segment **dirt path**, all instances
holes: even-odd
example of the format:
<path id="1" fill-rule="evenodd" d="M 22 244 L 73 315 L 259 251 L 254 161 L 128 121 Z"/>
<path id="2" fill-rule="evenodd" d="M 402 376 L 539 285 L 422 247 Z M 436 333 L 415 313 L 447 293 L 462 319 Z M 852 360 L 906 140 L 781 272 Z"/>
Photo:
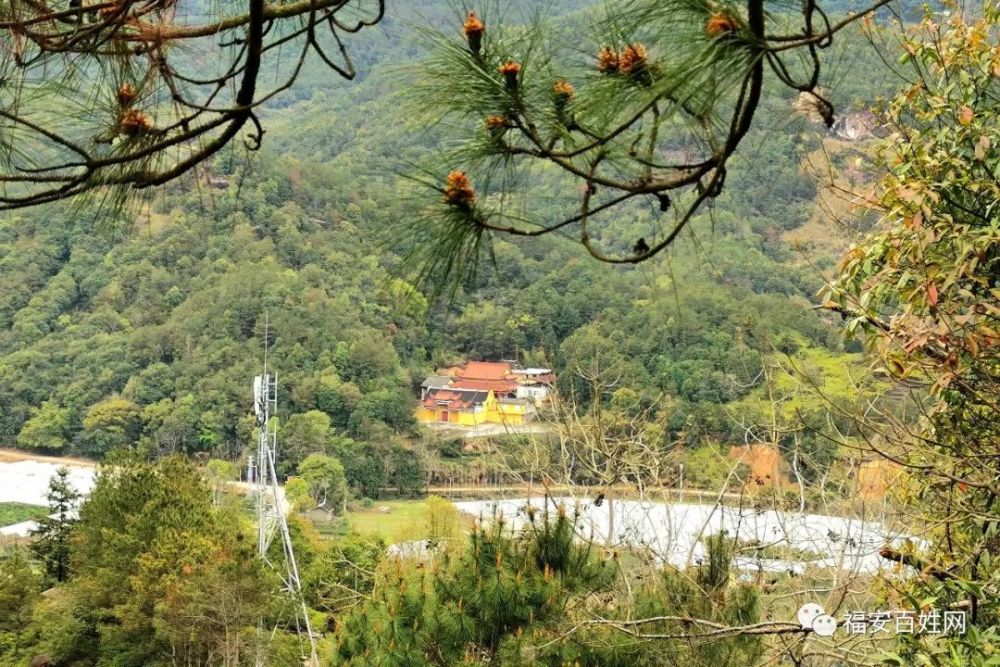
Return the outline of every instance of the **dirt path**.
<path id="1" fill-rule="evenodd" d="M 0 448 L 0 462 L 15 462 L 28 460 L 48 463 L 61 464 L 80 467 L 96 467 L 97 462 L 89 459 L 76 457 L 63 457 L 42 455 L 27 451 L 8 448 Z"/>
<path id="2" fill-rule="evenodd" d="M 539 484 L 533 486 L 523 485 L 487 486 L 436 485 L 427 487 L 424 491 L 429 495 L 438 495 L 444 497 L 475 497 L 496 499 L 503 498 L 538 497 L 545 494 L 570 496 L 578 495 L 582 497 L 595 496 L 605 489 L 594 487 L 551 485 L 546 488 Z M 714 502 L 720 498 L 725 501 L 737 502 L 747 497 L 743 494 L 732 492 L 727 492 L 720 495 L 718 491 L 708 491 L 693 489 L 686 489 L 680 492 L 673 488 L 649 488 L 646 494 L 646 499 L 655 502 Z M 639 500 L 639 496 L 633 487 L 620 486 L 611 489 L 617 499 Z"/>

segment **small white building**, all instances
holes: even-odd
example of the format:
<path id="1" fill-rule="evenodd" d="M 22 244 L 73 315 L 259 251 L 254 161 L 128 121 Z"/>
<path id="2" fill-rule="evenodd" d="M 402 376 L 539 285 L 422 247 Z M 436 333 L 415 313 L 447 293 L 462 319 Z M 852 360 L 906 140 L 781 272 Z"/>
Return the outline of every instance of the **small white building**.
<path id="1" fill-rule="evenodd" d="M 543 368 L 514 368 L 513 373 L 517 382 L 516 397 L 522 399 L 532 399 L 537 405 L 547 400 L 552 389 L 554 378 L 551 369 Z"/>

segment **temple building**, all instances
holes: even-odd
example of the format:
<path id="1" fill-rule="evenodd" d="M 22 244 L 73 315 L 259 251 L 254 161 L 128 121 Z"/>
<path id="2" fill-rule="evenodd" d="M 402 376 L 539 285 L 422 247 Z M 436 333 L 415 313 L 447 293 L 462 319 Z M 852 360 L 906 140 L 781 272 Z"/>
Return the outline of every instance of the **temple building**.
<path id="1" fill-rule="evenodd" d="M 531 421 L 536 415 L 538 406 L 548 399 L 554 380 L 551 370 L 542 368 L 522 368 L 512 361 L 487 362 L 483 361 L 469 361 L 440 371 L 426 378 L 421 386 L 421 401 L 415 415 L 418 421 L 425 424 L 452 424 L 458 426 L 477 426 L 483 424 L 521 425 Z"/>

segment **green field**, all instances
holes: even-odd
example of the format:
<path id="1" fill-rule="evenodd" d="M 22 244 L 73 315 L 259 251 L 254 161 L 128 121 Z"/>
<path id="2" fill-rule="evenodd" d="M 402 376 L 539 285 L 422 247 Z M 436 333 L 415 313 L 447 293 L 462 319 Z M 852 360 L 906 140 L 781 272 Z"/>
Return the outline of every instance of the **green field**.
<path id="1" fill-rule="evenodd" d="M 371 507 L 354 507 L 343 516 L 328 522 L 312 517 L 319 532 L 325 536 L 333 536 L 351 532 L 382 537 L 387 544 L 423 539 L 429 536 L 431 515 L 427 499 L 409 500 L 376 501 Z M 464 517 L 459 519 L 462 530 L 467 529 L 473 522 Z"/>
<path id="2" fill-rule="evenodd" d="M 7 503 L 0 503 L 0 527 L 6 526 L 30 520 L 36 520 L 45 516 L 48 511 L 46 507 L 14 502 Z"/>
<path id="3" fill-rule="evenodd" d="M 347 513 L 346 522 L 350 530 L 365 535 L 379 535 L 389 543 L 426 538 L 429 519 L 429 510 L 425 500 L 401 500 L 397 501 L 376 502 L 371 508 L 361 508 Z"/>

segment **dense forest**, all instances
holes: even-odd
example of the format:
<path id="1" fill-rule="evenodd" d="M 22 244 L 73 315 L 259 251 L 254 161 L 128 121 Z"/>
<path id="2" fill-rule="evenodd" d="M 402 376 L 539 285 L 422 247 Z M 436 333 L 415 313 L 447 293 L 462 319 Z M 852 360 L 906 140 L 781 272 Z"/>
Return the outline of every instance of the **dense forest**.
<path id="1" fill-rule="evenodd" d="M 412 445 L 419 435 L 411 417 L 417 386 L 428 371 L 455 360 L 511 358 L 553 366 L 568 387 L 587 357 L 604 354 L 623 370 L 621 384 L 664 406 L 659 418 L 672 436 L 683 432 L 691 444 L 742 444 L 743 432 L 730 413 L 745 413 L 761 386 L 761 371 L 789 356 L 846 392 L 850 354 L 832 321 L 809 310 L 827 268 L 851 231 L 824 225 L 816 208 L 818 180 L 809 169 L 830 159 L 844 163 L 864 154 L 864 144 L 828 140 L 832 156 L 823 154 L 825 128 L 795 111 L 793 95 L 765 100 L 765 122 L 749 140 L 728 191 L 670 255 L 636 268 L 606 267 L 582 257 L 572 244 L 556 238 L 529 243 L 498 239 L 478 276 L 455 294 L 435 297 L 407 271 L 406 257 L 419 237 L 400 231 L 418 224 L 406 175 L 444 137 L 445 127 L 418 128 L 409 123 L 399 90 L 409 73 L 401 66 L 421 51 L 420 22 L 446 26 L 453 16 L 432 3 L 387 20 L 358 43 L 359 82 L 331 81 L 312 69 L 267 112 L 268 137 L 258 155 L 234 149 L 188 180 L 158 192 L 121 219 L 101 220 L 92 205 L 52 206 L 8 216 L 1 222 L 0 274 L 6 287 L 0 307 L 0 370 L 5 378 L 0 437 L 9 446 L 98 457 L 136 439 L 151 451 L 198 453 L 234 461 L 248 444 L 248 380 L 261 369 L 265 318 L 270 319 L 270 363 L 281 377 L 280 414 L 291 430 L 285 471 L 297 465 L 295 424 L 311 411 L 322 411 L 339 437 L 393 452 Z M 855 109 L 885 92 L 847 73 L 877 58 L 847 43 L 832 58 L 834 101 L 845 110 Z M 654 200 L 620 209 L 614 231 L 628 238 L 659 216 Z M 543 176 L 537 185 L 555 207 L 562 196 L 559 179 Z M 586 23 L 588 14 L 560 6 L 569 31 Z"/>

